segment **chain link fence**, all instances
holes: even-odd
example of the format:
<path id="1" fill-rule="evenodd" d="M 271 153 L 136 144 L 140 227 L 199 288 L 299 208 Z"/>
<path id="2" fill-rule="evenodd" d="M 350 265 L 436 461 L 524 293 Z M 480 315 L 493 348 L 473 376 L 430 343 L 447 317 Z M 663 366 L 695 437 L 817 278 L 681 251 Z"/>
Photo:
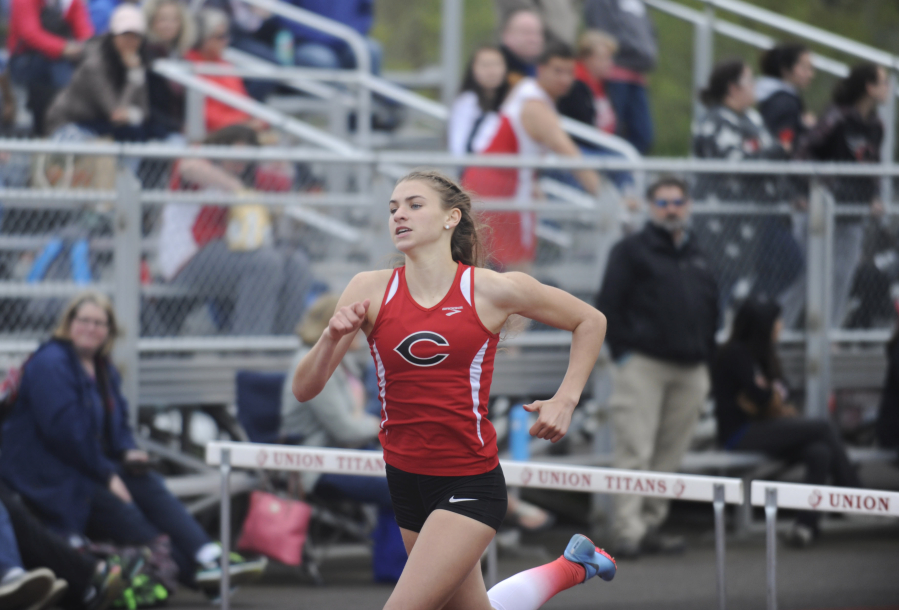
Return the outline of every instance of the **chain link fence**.
<path id="1" fill-rule="evenodd" d="M 690 233 L 707 254 L 719 287 L 723 329 L 734 304 L 749 294 L 765 294 L 780 301 L 794 341 L 805 338 L 808 359 L 834 340 L 884 341 L 896 317 L 893 304 L 899 294 L 899 213 L 877 199 L 879 177 L 863 177 L 855 170 L 770 164 L 758 169 L 692 160 L 526 160 L 498 155 L 478 158 L 478 167 L 461 168 L 457 157 L 422 153 L 378 153 L 347 155 L 305 149 L 242 146 L 190 148 L 0 142 L 0 354 L 25 354 L 50 334 L 66 301 L 87 287 L 110 293 L 128 327 L 126 349 L 137 353 L 187 353 L 197 350 L 293 350 L 293 330 L 306 307 L 322 292 L 340 292 L 358 271 L 389 267 L 396 253 L 388 232 L 388 200 L 395 181 L 415 166 L 430 165 L 457 176 L 476 192 L 475 210 L 489 226 L 490 265 L 498 269 L 519 269 L 594 303 L 610 250 L 620 238 L 640 229 L 653 213 L 636 188 L 620 188 L 622 176 L 642 185 L 665 172 L 685 177 L 694 193 Z M 606 178 L 598 196 L 587 195 L 577 184 L 576 169 L 598 168 Z M 516 191 L 520 170 L 533 174 L 534 191 Z M 495 170 L 480 181 L 472 180 L 472 170 Z"/>

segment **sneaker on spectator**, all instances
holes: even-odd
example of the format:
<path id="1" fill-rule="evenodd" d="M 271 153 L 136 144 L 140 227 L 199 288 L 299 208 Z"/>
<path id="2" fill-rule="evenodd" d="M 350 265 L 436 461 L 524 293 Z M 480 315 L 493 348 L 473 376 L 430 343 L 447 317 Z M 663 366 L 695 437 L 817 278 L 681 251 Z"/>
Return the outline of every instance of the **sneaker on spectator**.
<path id="1" fill-rule="evenodd" d="M 146 574 L 138 574 L 124 591 L 113 603 L 112 608 L 127 610 L 135 610 L 158 607 L 166 604 L 169 596 L 166 587 Z"/>
<path id="2" fill-rule="evenodd" d="M 93 579 L 90 590 L 84 600 L 85 610 L 105 610 L 117 599 L 122 595 L 127 584 L 122 575 L 123 573 L 122 566 L 111 561 L 105 561 L 98 568 Z"/>
<path id="3" fill-rule="evenodd" d="M 231 552 L 230 557 L 229 567 L 230 583 L 235 586 L 245 584 L 259 579 L 264 572 L 268 562 L 267 558 L 263 557 L 256 559 L 248 559 L 236 553 Z M 202 588 L 207 589 L 213 586 L 218 587 L 222 575 L 221 557 L 213 561 L 201 564 L 196 574 L 196 582 Z"/>
<path id="4" fill-rule="evenodd" d="M 30 608 L 36 603 L 44 599 L 51 590 L 56 580 L 53 572 L 46 568 L 40 568 L 29 571 L 13 568 L 16 572 L 12 574 L 8 572 L 0 583 L 0 608 Z"/>

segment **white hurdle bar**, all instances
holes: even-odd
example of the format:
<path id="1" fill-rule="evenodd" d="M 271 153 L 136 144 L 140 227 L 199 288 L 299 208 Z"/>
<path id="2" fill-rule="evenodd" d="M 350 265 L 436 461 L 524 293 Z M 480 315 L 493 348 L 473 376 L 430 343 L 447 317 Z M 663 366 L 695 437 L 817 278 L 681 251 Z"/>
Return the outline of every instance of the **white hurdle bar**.
<path id="1" fill-rule="evenodd" d="M 717 591 L 720 610 L 726 609 L 725 569 L 725 534 L 724 509 L 726 504 L 742 504 L 744 499 L 741 479 L 563 465 L 501 460 L 508 487 L 527 487 L 593 493 L 630 494 L 649 497 L 712 503 L 714 508 L 717 570 Z M 212 441 L 206 445 L 206 463 L 219 466 L 222 479 L 221 536 L 224 557 L 221 596 L 223 610 L 229 609 L 227 558 L 230 551 L 230 494 L 229 477 L 232 468 L 318 472 L 385 477 L 385 465 L 381 452 L 220 441 Z M 496 553 L 492 542 L 488 555 L 488 584 L 496 583 Z"/>
<path id="2" fill-rule="evenodd" d="M 820 512 L 851 513 L 885 517 L 899 517 L 899 493 L 879 490 L 771 482 L 767 481 L 753 481 L 751 485 L 751 506 L 764 506 L 766 518 L 767 592 L 767 610 L 777 610 L 776 565 L 776 521 L 778 508 L 785 508 Z"/>

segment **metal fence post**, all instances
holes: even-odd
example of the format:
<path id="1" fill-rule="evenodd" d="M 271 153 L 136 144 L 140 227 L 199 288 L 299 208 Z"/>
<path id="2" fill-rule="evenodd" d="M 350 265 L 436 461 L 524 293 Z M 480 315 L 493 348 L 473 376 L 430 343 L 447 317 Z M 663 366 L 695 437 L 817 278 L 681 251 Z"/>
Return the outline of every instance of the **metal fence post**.
<path id="1" fill-rule="evenodd" d="M 776 565 L 776 528 L 777 506 L 777 490 L 774 488 L 767 488 L 765 505 L 766 525 L 767 569 L 767 610 L 777 610 Z"/>
<path id="2" fill-rule="evenodd" d="M 693 90 L 698 91 L 704 88 L 714 61 L 714 26 L 715 14 L 714 7 L 710 4 L 705 5 L 705 21 L 694 24 L 694 39 Z M 704 108 L 695 95 L 693 95 L 693 118 L 696 123 L 704 111 Z"/>
<path id="3" fill-rule="evenodd" d="M 884 138 L 881 148 L 881 163 L 885 169 L 890 170 L 894 163 L 894 151 L 897 137 L 896 130 L 897 126 L 896 117 L 897 73 L 891 67 L 888 71 L 889 91 L 886 103 L 879 110 L 881 119 L 884 125 Z M 893 203 L 893 178 L 885 176 L 881 179 L 881 198 L 887 211 L 891 210 Z"/>
<path id="4" fill-rule="evenodd" d="M 832 198 L 818 178 L 812 178 L 810 190 L 807 263 L 806 312 L 806 414 L 812 417 L 826 416 L 826 407 L 829 395 L 830 369 L 830 356 L 829 335 L 832 280 L 829 276 L 832 268 L 833 205 L 829 202 Z"/>
<path id="5" fill-rule="evenodd" d="M 498 555 L 496 538 L 494 537 L 489 544 L 487 550 L 487 570 L 485 583 L 488 590 L 497 584 L 498 574 L 497 566 L 498 562 L 497 553 Z"/>
<path id="6" fill-rule="evenodd" d="M 441 49 L 442 71 L 442 101 L 447 107 L 451 106 L 454 99 L 458 92 L 459 85 L 463 28 L 463 0 L 443 0 L 442 5 Z"/>
<path id="7" fill-rule="evenodd" d="M 717 590 L 719 606 L 719 610 L 725 610 L 726 606 L 725 550 L 725 519 L 724 515 L 725 505 L 725 490 L 723 484 L 714 484 L 714 494 L 713 505 L 715 524 L 716 557 L 717 571 Z"/>
<path id="8" fill-rule="evenodd" d="M 139 365 L 138 342 L 140 331 L 140 246 L 141 242 L 140 217 L 140 183 L 128 168 L 124 167 L 120 157 L 115 181 L 116 197 L 114 228 L 114 300 L 120 336 L 116 343 L 114 357 L 122 372 L 122 391 L 130 406 L 129 418 L 132 429 L 137 429 L 139 405 Z"/>
<path id="9" fill-rule="evenodd" d="M 205 120 L 205 96 L 200 92 L 192 88 L 187 88 L 185 107 L 185 134 L 190 142 L 199 142 L 203 141 L 206 135 Z"/>
<path id="10" fill-rule="evenodd" d="M 220 527 L 220 541 L 222 553 L 221 562 L 222 573 L 220 586 L 221 610 L 229 610 L 230 604 L 230 524 L 231 519 L 230 476 L 231 469 L 230 458 L 230 449 L 222 449 L 220 466 L 221 482 Z"/>

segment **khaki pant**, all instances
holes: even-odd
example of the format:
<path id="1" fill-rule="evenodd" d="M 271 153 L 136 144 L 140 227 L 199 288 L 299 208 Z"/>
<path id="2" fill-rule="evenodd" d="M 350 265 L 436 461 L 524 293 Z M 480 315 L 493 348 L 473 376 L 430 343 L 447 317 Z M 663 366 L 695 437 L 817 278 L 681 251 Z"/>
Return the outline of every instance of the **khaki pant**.
<path id="1" fill-rule="evenodd" d="M 678 365 L 633 353 L 619 366 L 615 367 L 612 374 L 613 388 L 610 404 L 615 434 L 615 468 L 669 472 L 676 471 L 690 443 L 696 423 L 711 385 L 706 364 Z M 630 495 L 615 495 L 614 500 L 614 517 L 613 532 L 618 543 L 638 543 L 648 529 L 660 526 L 667 516 L 669 505 L 667 500 Z"/>

